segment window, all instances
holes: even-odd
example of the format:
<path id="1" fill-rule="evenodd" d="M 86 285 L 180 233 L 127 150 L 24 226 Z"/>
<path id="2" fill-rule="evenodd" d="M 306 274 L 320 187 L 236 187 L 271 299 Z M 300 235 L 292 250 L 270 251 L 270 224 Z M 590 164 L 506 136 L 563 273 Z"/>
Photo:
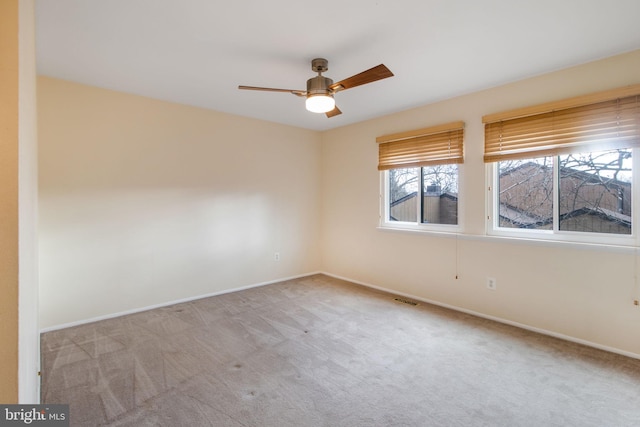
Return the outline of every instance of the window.
<path id="1" fill-rule="evenodd" d="M 395 227 L 400 226 L 458 226 L 458 197 L 459 165 L 463 160 L 463 122 L 456 122 L 450 124 L 376 138 L 379 145 L 379 168 L 382 172 L 384 190 L 382 224 Z"/>
<path id="2" fill-rule="evenodd" d="M 632 184 L 632 149 L 619 149 L 615 150 L 519 160 L 510 160 L 498 162 L 497 169 L 498 226 L 504 228 L 513 228 L 630 235 L 632 222 L 631 208 Z"/>
<path id="3" fill-rule="evenodd" d="M 516 229 L 536 230 L 527 237 L 542 236 L 563 239 L 596 242 L 628 238 L 633 235 L 634 187 L 633 161 L 634 153 L 640 143 L 640 85 L 540 106 L 485 117 L 485 161 L 493 165 L 492 205 L 492 230 L 498 233 Z"/>
<path id="4" fill-rule="evenodd" d="M 388 184 L 388 207 L 385 221 L 394 222 L 403 222 L 418 223 L 418 217 L 421 224 L 439 224 L 458 225 L 458 164 L 447 164 L 435 166 L 418 168 L 401 168 L 389 170 L 387 174 Z"/>

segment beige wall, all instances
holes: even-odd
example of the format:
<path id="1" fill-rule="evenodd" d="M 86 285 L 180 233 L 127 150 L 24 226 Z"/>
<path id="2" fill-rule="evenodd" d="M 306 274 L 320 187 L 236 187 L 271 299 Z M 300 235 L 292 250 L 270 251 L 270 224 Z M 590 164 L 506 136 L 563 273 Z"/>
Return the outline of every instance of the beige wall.
<path id="1" fill-rule="evenodd" d="M 18 399 L 18 107 L 18 50 L 18 0 L 9 0 L 0 2 L 0 295 L 0 403 L 17 403 Z"/>
<path id="2" fill-rule="evenodd" d="M 320 267 L 319 233 L 320 133 L 91 87 L 40 76 L 38 80 L 40 220 L 40 299 L 41 327 L 46 328 L 178 300 L 318 271 Z M 274 261 L 274 252 L 280 252 L 281 261 Z"/>
<path id="3" fill-rule="evenodd" d="M 323 136 L 323 191 L 321 196 L 323 208 L 323 270 L 342 277 L 468 310 L 623 352 L 640 356 L 640 308 L 633 305 L 633 299 L 638 297 L 638 285 L 635 278 L 638 262 L 631 251 L 526 242 L 486 237 L 486 170 L 482 159 L 484 135 L 481 120 L 483 115 L 640 82 L 640 50 L 631 53 L 525 80 L 326 132 Z M 457 121 L 465 120 L 465 163 L 461 172 L 460 205 L 459 217 L 465 232 L 456 238 L 439 235 L 384 231 L 378 229 L 380 181 L 377 169 L 377 136 Z M 497 291 L 490 291 L 485 287 L 487 277 L 497 278 Z"/>

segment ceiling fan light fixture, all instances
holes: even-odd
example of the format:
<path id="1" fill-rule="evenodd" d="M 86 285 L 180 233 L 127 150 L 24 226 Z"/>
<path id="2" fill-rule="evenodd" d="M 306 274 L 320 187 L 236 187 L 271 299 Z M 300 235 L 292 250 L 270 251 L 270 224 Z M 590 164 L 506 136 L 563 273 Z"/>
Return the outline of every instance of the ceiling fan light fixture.
<path id="1" fill-rule="evenodd" d="M 335 107 L 335 101 L 332 95 L 326 94 L 311 94 L 307 96 L 305 105 L 307 110 L 311 112 L 318 113 L 326 113 L 333 110 Z"/>

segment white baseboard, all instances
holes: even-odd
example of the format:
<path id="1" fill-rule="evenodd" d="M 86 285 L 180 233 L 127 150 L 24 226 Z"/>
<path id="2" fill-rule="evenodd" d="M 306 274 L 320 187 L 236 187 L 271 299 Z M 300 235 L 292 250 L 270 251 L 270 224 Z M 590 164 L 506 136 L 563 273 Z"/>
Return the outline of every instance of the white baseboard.
<path id="1" fill-rule="evenodd" d="M 625 356 L 636 359 L 640 359 L 640 354 L 626 351 L 616 348 L 603 345 L 589 341 L 528 325 L 497 317 L 455 306 L 405 293 L 352 279 L 325 272 L 321 272 L 321 274 L 347 281 L 367 287 L 397 295 L 434 305 L 460 312 L 527 330 L 560 339 L 584 345 L 590 347 Z"/>
<path id="2" fill-rule="evenodd" d="M 254 288 L 281 282 L 324 273 L 318 272 L 309 273 L 272 280 L 225 290 L 176 300 L 169 301 L 158 304 L 123 311 L 76 321 L 53 326 L 40 329 L 40 333 L 44 333 L 67 328 L 109 319 L 159 308 L 201 299 Z"/>

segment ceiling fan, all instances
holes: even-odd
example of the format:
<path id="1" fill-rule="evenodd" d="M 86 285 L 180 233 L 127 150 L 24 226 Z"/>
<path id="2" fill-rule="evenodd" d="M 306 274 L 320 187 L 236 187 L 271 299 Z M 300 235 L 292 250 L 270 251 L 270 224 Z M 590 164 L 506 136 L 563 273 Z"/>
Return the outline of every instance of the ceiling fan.
<path id="1" fill-rule="evenodd" d="M 307 80 L 307 90 L 281 89 L 238 85 L 238 89 L 279 92 L 287 92 L 302 97 L 306 97 L 306 107 L 308 111 L 319 113 L 325 113 L 328 118 L 333 117 L 342 113 L 335 104 L 333 95 L 337 92 L 383 79 L 394 76 L 393 74 L 386 66 L 382 64 L 347 78 L 334 84 L 332 79 L 322 76 L 322 73 L 328 71 L 328 60 L 321 58 L 316 58 L 311 61 L 311 69 L 319 74 L 316 76 Z"/>

